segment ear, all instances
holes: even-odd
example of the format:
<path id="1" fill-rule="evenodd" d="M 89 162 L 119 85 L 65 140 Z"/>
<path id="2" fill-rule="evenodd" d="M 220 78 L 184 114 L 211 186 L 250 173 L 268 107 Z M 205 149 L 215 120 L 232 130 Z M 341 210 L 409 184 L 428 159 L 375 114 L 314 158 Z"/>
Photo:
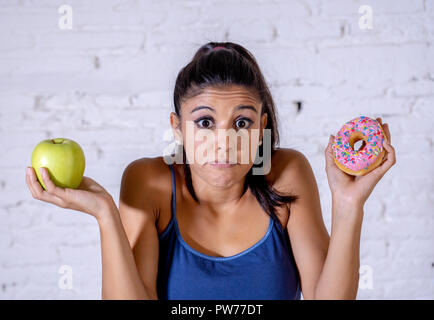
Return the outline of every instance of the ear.
<path id="1" fill-rule="evenodd" d="M 170 115 L 170 123 L 172 128 L 175 129 L 178 127 L 180 121 L 179 120 L 178 116 L 173 112 L 171 112 Z"/>
<path id="2" fill-rule="evenodd" d="M 179 139 L 183 140 L 178 136 L 181 135 L 181 125 L 179 117 L 173 112 L 171 112 L 170 115 L 170 122 L 173 132 L 175 139 Z"/>
<path id="3" fill-rule="evenodd" d="M 267 124 L 268 116 L 267 112 L 266 114 L 265 112 L 261 117 L 261 129 L 265 129 Z M 260 140 L 262 140 L 262 136 L 263 130 L 260 130 L 261 134 L 260 136 Z"/>

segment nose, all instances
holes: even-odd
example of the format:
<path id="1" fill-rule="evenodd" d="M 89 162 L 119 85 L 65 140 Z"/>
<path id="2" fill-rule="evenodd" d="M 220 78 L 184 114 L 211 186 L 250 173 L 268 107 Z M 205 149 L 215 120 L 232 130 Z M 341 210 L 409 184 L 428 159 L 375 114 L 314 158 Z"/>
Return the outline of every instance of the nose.
<path id="1" fill-rule="evenodd" d="M 237 139 L 232 139 L 227 135 L 219 138 L 217 134 L 216 140 L 217 152 L 216 157 L 216 161 L 222 163 L 237 163 L 237 150 L 236 146 L 237 142 Z"/>

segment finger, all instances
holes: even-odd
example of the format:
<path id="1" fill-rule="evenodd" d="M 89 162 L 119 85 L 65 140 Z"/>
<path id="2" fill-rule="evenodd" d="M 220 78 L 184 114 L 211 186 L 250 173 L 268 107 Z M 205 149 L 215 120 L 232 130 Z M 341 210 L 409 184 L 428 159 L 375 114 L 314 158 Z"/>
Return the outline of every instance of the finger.
<path id="1" fill-rule="evenodd" d="M 379 117 L 375 119 L 380 123 L 380 126 L 382 124 L 382 120 L 381 117 Z"/>
<path id="2" fill-rule="evenodd" d="M 333 163 L 334 162 L 333 158 L 332 147 L 335 137 L 332 135 L 330 135 L 329 138 L 328 144 L 325 150 L 326 162 L 326 167 L 330 167 Z"/>
<path id="3" fill-rule="evenodd" d="M 385 155 L 384 155 L 382 160 L 380 164 L 381 166 L 386 160 L 387 162 L 388 156 L 388 152 L 385 152 Z"/>
<path id="4" fill-rule="evenodd" d="M 65 189 L 59 187 L 54 184 L 51 179 L 48 171 L 45 167 L 41 167 L 40 169 L 42 178 L 46 188 L 47 193 L 51 195 L 54 195 L 62 199 L 66 199 L 67 198 L 66 194 Z"/>
<path id="5" fill-rule="evenodd" d="M 26 173 L 26 180 L 31 191 L 32 195 L 33 198 L 42 201 L 52 203 L 59 206 L 64 208 L 65 207 L 65 203 L 60 199 L 53 195 L 49 195 L 46 191 L 43 190 L 41 185 L 37 178 L 33 168 L 29 166 L 29 170 L 27 175 Z"/>
<path id="6" fill-rule="evenodd" d="M 54 194 L 51 194 L 44 190 L 43 189 L 37 178 L 33 168 L 31 168 L 31 173 L 30 171 L 29 179 L 31 182 L 32 188 L 35 195 L 34 198 L 42 201 L 51 203 L 63 208 L 68 207 L 66 206 L 67 202 L 65 200 L 59 197 Z M 46 178 L 44 178 L 44 174 L 42 174 L 42 179 L 47 189 L 47 185 L 51 182 L 52 183 L 50 179 L 48 177 L 48 184 Z"/>
<path id="7" fill-rule="evenodd" d="M 328 143 L 324 151 L 325 151 L 326 154 L 330 152 L 331 150 L 334 139 L 334 137 L 335 136 L 331 135 L 329 137 Z"/>
<path id="8" fill-rule="evenodd" d="M 391 142 L 391 138 L 388 124 L 386 122 L 382 127 L 387 139 L 389 141 L 389 145 Z"/>
<path id="9" fill-rule="evenodd" d="M 37 196 L 32 183 L 31 178 L 32 169 L 28 167 L 26 169 L 26 183 L 31 193 L 33 198 L 36 199 L 36 195 Z"/>
<path id="10" fill-rule="evenodd" d="M 41 200 L 42 198 L 43 190 L 41 185 L 37 178 L 35 171 L 34 173 L 34 168 L 30 167 L 30 169 L 28 177 L 30 185 L 32 191 L 32 195 L 33 195 L 35 199 Z"/>
<path id="11" fill-rule="evenodd" d="M 383 144 L 383 145 L 387 152 L 387 159 L 378 167 L 372 171 L 373 174 L 382 177 L 396 162 L 396 156 L 394 147 L 387 141 L 385 140 Z"/>
<path id="12" fill-rule="evenodd" d="M 329 136 L 328 144 L 326 148 L 326 151 L 329 152 L 331 151 L 331 148 L 334 141 L 334 136 L 332 135 Z"/>
<path id="13" fill-rule="evenodd" d="M 43 189 L 40 183 L 37 178 L 36 174 L 33 168 L 31 167 L 30 166 L 29 171 L 29 172 L 27 176 L 28 182 L 29 180 L 29 185 L 31 189 L 33 197 L 36 199 L 46 201 L 46 197 L 44 196 L 44 192 L 46 193 Z"/>

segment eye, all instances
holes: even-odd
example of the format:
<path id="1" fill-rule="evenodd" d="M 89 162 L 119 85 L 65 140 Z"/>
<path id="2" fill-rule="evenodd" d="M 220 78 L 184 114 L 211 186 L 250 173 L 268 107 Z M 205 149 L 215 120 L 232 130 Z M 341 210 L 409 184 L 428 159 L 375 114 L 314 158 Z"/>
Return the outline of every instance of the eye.
<path id="1" fill-rule="evenodd" d="M 196 125 L 200 128 L 211 128 L 213 125 L 213 119 L 209 117 L 203 117 L 194 121 Z M 237 128 L 241 129 L 245 129 L 249 128 L 254 121 L 253 121 L 248 118 L 240 118 L 236 120 L 236 124 Z"/>
<path id="2" fill-rule="evenodd" d="M 253 121 L 247 118 L 239 118 L 241 119 L 237 119 L 236 122 L 238 128 L 243 129 L 249 128 L 253 122 Z"/>
<path id="3" fill-rule="evenodd" d="M 194 121 L 196 125 L 200 128 L 210 128 L 212 123 L 212 119 L 208 117 L 203 117 Z"/>

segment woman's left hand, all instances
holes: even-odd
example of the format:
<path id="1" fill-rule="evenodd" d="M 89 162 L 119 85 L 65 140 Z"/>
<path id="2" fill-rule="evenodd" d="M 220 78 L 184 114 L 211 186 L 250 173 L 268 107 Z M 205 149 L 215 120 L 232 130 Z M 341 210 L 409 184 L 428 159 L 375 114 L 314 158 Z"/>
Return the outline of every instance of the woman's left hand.
<path id="1" fill-rule="evenodd" d="M 352 205 L 359 205 L 363 206 L 365 202 L 378 182 L 385 174 L 396 162 L 395 150 L 391 144 L 390 145 L 391 139 L 388 124 L 382 124 L 381 118 L 377 118 L 377 121 L 381 124 L 387 138 L 383 141 L 383 145 L 386 151 L 386 154 L 383 159 L 381 164 L 377 168 L 362 176 L 353 176 L 344 172 L 338 168 L 334 161 L 332 147 L 333 142 L 335 138 L 333 135 L 330 136 L 328 145 L 325 150 L 326 164 L 326 171 L 329 185 L 332 194 L 333 200 L 339 201 L 343 201 Z"/>

